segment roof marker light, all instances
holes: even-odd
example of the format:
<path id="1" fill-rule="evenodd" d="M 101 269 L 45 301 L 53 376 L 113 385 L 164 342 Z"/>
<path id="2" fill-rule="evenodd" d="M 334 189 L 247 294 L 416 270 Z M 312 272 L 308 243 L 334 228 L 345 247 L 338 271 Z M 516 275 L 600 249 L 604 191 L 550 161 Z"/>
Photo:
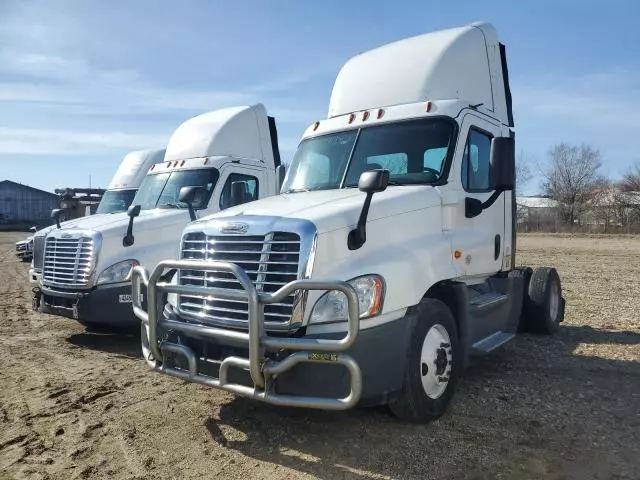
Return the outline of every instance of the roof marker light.
<path id="1" fill-rule="evenodd" d="M 377 119 L 378 119 L 382 118 L 385 112 L 383 109 L 378 109 L 377 114 Z"/>
<path id="2" fill-rule="evenodd" d="M 208 163 L 209 159 L 208 157 L 204 159 L 204 165 L 207 165 Z"/>
<path id="3" fill-rule="evenodd" d="M 369 117 L 369 115 L 370 115 L 368 111 L 364 111 L 362 117 L 362 121 L 366 121 Z"/>
<path id="4" fill-rule="evenodd" d="M 181 167 L 184 166 L 184 165 L 186 161 L 187 160 L 182 160 L 182 162 L 180 164 Z"/>
<path id="5" fill-rule="evenodd" d="M 425 105 L 425 108 L 426 112 L 430 112 L 432 107 L 432 103 L 429 101 L 427 101 Z"/>
<path id="6" fill-rule="evenodd" d="M 316 131 L 318 128 L 320 124 L 320 122 L 318 121 L 316 121 L 313 126 L 313 131 Z"/>
<path id="7" fill-rule="evenodd" d="M 354 121 L 355 117 L 355 114 L 354 113 L 350 113 L 348 119 L 348 123 L 350 124 Z"/>

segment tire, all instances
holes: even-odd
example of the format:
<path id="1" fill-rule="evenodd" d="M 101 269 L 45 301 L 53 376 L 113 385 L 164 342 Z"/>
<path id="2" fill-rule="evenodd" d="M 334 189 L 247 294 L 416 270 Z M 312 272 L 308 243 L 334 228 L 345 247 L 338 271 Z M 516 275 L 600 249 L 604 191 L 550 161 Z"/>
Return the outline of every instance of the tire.
<path id="1" fill-rule="evenodd" d="M 533 333 L 550 335 L 556 332 L 564 316 L 564 300 L 562 297 L 562 292 L 560 278 L 555 268 L 545 267 L 541 267 L 533 271 L 528 288 L 525 292 L 525 300 L 523 309 L 526 331 Z"/>
<path id="2" fill-rule="evenodd" d="M 394 415 L 403 420 L 414 423 L 425 423 L 438 418 L 445 412 L 453 396 L 460 366 L 458 336 L 455 320 L 449 308 L 440 300 L 428 298 L 422 300 L 416 308 L 417 320 L 412 334 L 404 372 L 403 386 L 399 394 L 390 401 L 389 406 Z M 449 378 L 446 382 L 438 381 L 438 378 Z M 449 341 L 439 341 L 448 336 Z M 424 342 L 430 334 L 430 341 Z M 436 345 L 435 351 L 431 346 Z"/>

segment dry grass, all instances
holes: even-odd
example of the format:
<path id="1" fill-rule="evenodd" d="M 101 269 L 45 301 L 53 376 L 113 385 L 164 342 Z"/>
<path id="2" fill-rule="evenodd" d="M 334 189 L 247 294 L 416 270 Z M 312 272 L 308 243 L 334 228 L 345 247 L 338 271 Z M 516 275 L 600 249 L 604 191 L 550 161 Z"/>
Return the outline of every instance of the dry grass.
<path id="1" fill-rule="evenodd" d="M 554 338 L 524 335 L 467 370 L 448 415 L 426 426 L 403 425 L 382 409 L 338 413 L 274 408 L 149 372 L 140 357 L 137 335 L 89 332 L 73 321 L 31 312 L 25 265 L 12 258 L 13 242 L 25 235 L 0 234 L 0 349 L 3 358 L 0 373 L 0 479 L 17 478 L 239 478 L 354 478 L 443 478 L 488 479 L 571 478 L 582 479 L 637 478 L 640 467 L 640 238 L 524 236 L 518 240 L 521 263 L 556 266 L 560 272 L 568 302 L 566 322 Z"/>

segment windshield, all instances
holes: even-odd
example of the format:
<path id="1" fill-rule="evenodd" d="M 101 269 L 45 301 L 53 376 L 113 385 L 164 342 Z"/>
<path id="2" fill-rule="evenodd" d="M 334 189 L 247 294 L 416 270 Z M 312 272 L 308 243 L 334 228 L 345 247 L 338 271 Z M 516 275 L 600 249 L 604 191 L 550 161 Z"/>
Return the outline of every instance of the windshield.
<path id="1" fill-rule="evenodd" d="M 205 191 L 193 203 L 194 209 L 201 209 L 206 208 L 219 176 L 217 169 L 209 168 L 210 169 L 181 170 L 149 175 L 145 178 L 132 204 L 140 205 L 143 210 L 158 208 L 182 208 L 187 206 L 177 201 L 181 187 L 192 186 L 203 187 Z"/>
<path id="2" fill-rule="evenodd" d="M 136 194 L 136 189 L 127 189 L 125 190 L 110 190 L 105 192 L 100 202 L 96 211 L 96 214 L 114 213 L 126 211 L 131 204 Z"/>
<path id="3" fill-rule="evenodd" d="M 443 119 L 420 119 L 335 133 L 304 140 L 298 147 L 282 190 L 286 193 L 311 190 L 332 189 L 357 186 L 360 174 L 366 171 L 384 168 L 390 171 L 390 185 L 411 184 L 430 184 L 440 181 L 446 158 L 453 141 L 453 126 L 450 121 Z"/>

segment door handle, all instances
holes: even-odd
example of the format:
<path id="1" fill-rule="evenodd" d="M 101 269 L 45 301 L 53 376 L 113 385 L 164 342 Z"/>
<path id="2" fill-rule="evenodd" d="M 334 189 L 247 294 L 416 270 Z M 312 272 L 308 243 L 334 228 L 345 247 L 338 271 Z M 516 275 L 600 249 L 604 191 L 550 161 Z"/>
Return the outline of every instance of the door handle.
<path id="1" fill-rule="evenodd" d="M 497 260 L 499 257 L 501 246 L 501 235 L 497 234 L 494 239 L 494 260 Z"/>

